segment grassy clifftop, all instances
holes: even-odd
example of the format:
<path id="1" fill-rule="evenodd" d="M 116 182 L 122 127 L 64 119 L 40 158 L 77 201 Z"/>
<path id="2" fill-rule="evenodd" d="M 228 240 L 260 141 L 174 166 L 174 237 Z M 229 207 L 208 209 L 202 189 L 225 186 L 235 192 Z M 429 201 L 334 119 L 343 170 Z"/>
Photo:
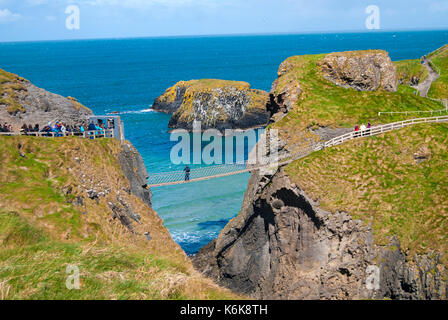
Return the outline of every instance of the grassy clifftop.
<path id="1" fill-rule="evenodd" d="M 24 92 L 27 90 L 23 84 L 24 79 L 21 78 L 13 74 L 0 69 L 0 104 L 6 105 L 8 113 L 13 114 L 16 112 L 24 112 L 25 110 L 18 100 L 18 95 L 20 91 Z"/>
<path id="2" fill-rule="evenodd" d="M 378 136 L 355 140 L 313 154 L 288 166 L 286 170 L 290 177 L 314 199 L 318 199 L 322 208 L 334 212 L 341 211 L 350 213 L 354 217 L 372 225 L 377 243 L 386 245 L 392 236 L 397 236 L 403 249 L 411 255 L 418 253 L 425 253 L 435 250 L 442 254 L 448 252 L 448 165 L 448 125 L 444 124 L 431 125 L 426 124 L 410 127 Z M 444 262 L 448 266 L 448 258 L 445 254 Z"/>
<path id="3" fill-rule="evenodd" d="M 223 299 L 236 297 L 228 291 L 221 289 L 197 273 L 182 250 L 171 238 L 158 215 L 140 199 L 128 192 L 129 184 L 116 158 L 122 147 L 116 140 L 90 140 L 74 138 L 51 139 L 27 137 L 2 137 L 0 141 L 0 260 L 0 297 L 6 299 Z M 80 269 L 80 290 L 70 290 L 66 289 L 67 268 L 71 264 Z M 136 219 L 128 222 L 122 212 L 131 212 Z M 96 189 L 96 196 L 88 195 L 91 189 Z M 120 210 L 112 210 L 113 205 Z"/>
<path id="4" fill-rule="evenodd" d="M 354 217 L 372 225 L 377 243 L 386 244 L 393 235 L 399 239 L 404 251 L 412 254 L 434 251 L 446 254 L 448 247 L 447 231 L 448 195 L 448 173 L 446 164 L 448 159 L 448 125 L 442 124 L 414 126 L 378 136 L 353 141 L 312 154 L 287 166 L 286 171 L 293 181 L 320 203 L 323 208 L 332 212 L 342 211 L 350 213 Z M 418 115 L 377 116 L 379 111 L 438 110 L 444 108 L 440 103 L 415 95 L 413 89 L 399 84 L 397 92 L 387 92 L 381 89 L 371 92 L 361 92 L 336 86 L 322 77 L 319 65 L 325 55 L 290 57 L 280 69 L 277 84 L 278 93 L 291 81 L 298 80 L 303 91 L 294 107 L 286 116 L 271 126 L 279 129 L 281 134 L 290 143 L 308 138 L 319 139 L 310 129 L 321 127 L 351 127 L 369 121 L 374 125 L 418 117 Z M 411 60 L 396 63 L 398 73 L 407 78 L 416 75 L 426 77 L 417 60 Z M 439 64 L 443 74 L 443 57 L 446 51 L 442 50 L 432 58 L 435 64 Z M 444 263 L 448 266 L 448 259 L 444 255 Z M 441 92 L 436 85 L 434 92 Z"/>
<path id="5" fill-rule="evenodd" d="M 401 84 L 409 86 L 413 84 L 413 80 L 418 80 L 419 83 L 425 81 L 428 77 L 428 72 L 426 68 L 422 65 L 419 59 L 414 59 L 412 60 L 406 60 L 398 61 L 394 63 L 397 69 L 397 76 L 401 83 Z"/>
<path id="6" fill-rule="evenodd" d="M 314 125 L 341 127 L 352 127 L 357 124 L 369 121 L 374 124 L 390 122 L 404 118 L 401 116 L 395 117 L 378 117 L 378 111 L 397 111 L 432 110 L 440 109 L 441 104 L 418 96 L 414 94 L 414 90 L 406 86 L 399 86 L 397 92 L 388 92 L 381 89 L 373 92 L 367 91 L 360 92 L 353 89 L 340 87 L 325 79 L 319 68 L 319 64 L 326 55 L 322 54 L 289 57 L 283 64 L 288 66 L 279 77 L 276 92 L 281 92 L 291 81 L 298 80 L 303 91 L 297 103 L 288 115 L 274 125 L 275 127 L 284 128 L 305 129 Z"/>
<path id="7" fill-rule="evenodd" d="M 378 112 L 399 111 L 438 110 L 445 108 L 441 103 L 416 95 L 414 89 L 406 85 L 399 84 L 396 92 L 390 92 L 380 89 L 373 91 L 357 91 L 351 88 L 344 88 L 333 83 L 325 78 L 320 66 L 327 54 L 295 56 L 289 58 L 281 64 L 278 74 L 279 76 L 274 85 L 273 95 L 279 95 L 293 83 L 298 83 L 301 89 L 301 93 L 291 109 L 284 117 L 269 127 L 279 129 L 279 135 L 292 153 L 298 151 L 302 146 L 322 138 L 312 131 L 321 127 L 327 127 L 331 129 L 340 128 L 353 128 L 357 125 L 369 122 L 373 125 L 388 123 L 401 120 L 415 118 L 416 114 L 384 115 L 379 116 Z"/>
<path id="8" fill-rule="evenodd" d="M 448 99 L 448 45 L 446 45 L 432 53 L 428 56 L 431 60 L 432 65 L 436 71 L 436 72 L 440 73 L 440 78 L 435 81 L 432 85 L 428 94 L 430 98 L 443 99 Z"/>

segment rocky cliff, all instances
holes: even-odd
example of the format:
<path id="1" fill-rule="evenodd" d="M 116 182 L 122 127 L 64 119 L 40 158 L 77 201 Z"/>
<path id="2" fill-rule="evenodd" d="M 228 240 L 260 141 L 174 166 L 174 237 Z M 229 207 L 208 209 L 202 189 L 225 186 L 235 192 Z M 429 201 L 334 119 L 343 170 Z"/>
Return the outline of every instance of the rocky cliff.
<path id="1" fill-rule="evenodd" d="M 173 114 L 169 124 L 169 128 L 174 129 L 186 129 L 192 131 L 194 122 L 201 122 L 202 131 L 213 127 L 221 131 L 227 129 L 246 129 L 266 125 L 269 119 L 269 113 L 267 109 L 267 105 L 269 101 L 269 94 L 260 90 L 251 89 L 249 84 L 244 82 L 205 79 L 203 80 L 181 81 L 166 91 L 163 95 L 156 99 L 153 105 L 153 109 L 159 111 Z"/>
<path id="2" fill-rule="evenodd" d="M 147 185 L 148 174 L 142 158 L 139 152 L 129 142 L 125 142 L 122 146 L 122 150 L 120 152 L 118 156 L 118 160 L 121 168 L 129 183 L 129 188 L 130 192 L 139 198 L 150 207 L 152 204 L 152 194 Z"/>
<path id="3" fill-rule="evenodd" d="M 446 224 L 448 208 L 447 172 L 445 167 L 447 127 L 426 125 L 408 128 L 373 138 L 358 140 L 312 154 L 278 170 L 274 175 L 261 176 L 257 171 L 252 173 L 240 212 L 223 230 L 217 239 L 205 246 L 193 259 L 196 268 L 216 281 L 234 291 L 262 299 L 446 299 L 448 286 Z M 439 107 L 430 101 L 416 96 L 411 92 L 396 86 L 393 68 L 374 67 L 379 53 L 385 66 L 389 65 L 388 56 L 374 50 L 369 54 L 363 53 L 343 53 L 347 57 L 340 60 L 340 54 L 291 57 L 282 64 L 271 92 L 274 120 L 269 129 L 278 129 L 284 151 L 290 156 L 315 142 L 330 139 L 367 120 L 381 122 L 376 113 L 382 110 L 403 108 L 403 100 L 412 105 Z"/>
<path id="4" fill-rule="evenodd" d="M 0 270 L 0 288 L 2 299 L 228 299 L 237 297 L 225 289 L 219 287 L 197 273 L 183 251 L 173 240 L 157 214 L 151 207 L 151 192 L 146 184 L 148 174 L 140 154 L 128 141 L 121 142 L 115 139 L 83 139 L 78 137 L 52 138 L 21 136 L 0 136 Z M 40 89 L 19 77 L 0 70 L 2 97 L 0 101 L 0 121 L 5 121 L 18 127 L 25 123 L 45 125 L 49 120 L 60 120 L 71 124 L 82 123 L 92 113 L 73 98 L 63 98 Z M 71 290 L 68 279 L 70 270 L 79 270 L 79 290 Z"/>
<path id="5" fill-rule="evenodd" d="M 27 80 L 15 75 L 0 69 L 0 122 L 6 122 L 12 125 L 15 130 L 19 129 L 24 123 L 33 125 L 38 124 L 42 127 L 51 121 L 61 121 L 73 125 L 85 122 L 92 113 L 92 111 L 81 104 L 74 98 L 70 97 L 66 98 L 56 94 L 51 93 L 35 86 Z"/>
<path id="6" fill-rule="evenodd" d="M 367 51 L 360 51 L 336 53 L 331 53 L 324 58 L 320 65 L 325 78 L 342 87 L 351 88 L 361 91 L 375 91 L 380 88 L 387 91 L 393 92 L 397 91 L 397 84 L 396 69 L 394 65 L 391 61 L 387 52 L 379 50 L 369 50 Z"/>
<path id="7" fill-rule="evenodd" d="M 0 278 L 3 299 L 216 299 L 225 299 L 237 297 L 228 291 L 217 286 L 196 272 L 183 251 L 173 240 L 157 214 L 150 206 L 150 192 L 143 187 L 142 182 L 146 180 L 146 173 L 139 154 L 128 141 L 123 145 L 115 139 L 92 140 L 73 137 L 56 139 L 21 136 L 0 137 L 0 244 Z M 69 270 L 80 271 L 80 290 L 70 290 L 66 285 Z"/>
<path id="8" fill-rule="evenodd" d="M 394 237 L 387 246 L 376 246 L 374 239 L 374 232 L 370 226 L 344 212 L 331 212 L 324 210 L 282 171 L 272 177 L 252 175 L 243 205 L 241 213 L 229 223 L 217 239 L 202 249 L 193 260 L 197 268 L 220 283 L 236 292 L 247 294 L 257 299 L 446 299 L 448 270 L 440 261 L 440 253 L 430 253 L 418 256 L 411 262 L 405 248 L 401 248 L 399 242 Z"/>

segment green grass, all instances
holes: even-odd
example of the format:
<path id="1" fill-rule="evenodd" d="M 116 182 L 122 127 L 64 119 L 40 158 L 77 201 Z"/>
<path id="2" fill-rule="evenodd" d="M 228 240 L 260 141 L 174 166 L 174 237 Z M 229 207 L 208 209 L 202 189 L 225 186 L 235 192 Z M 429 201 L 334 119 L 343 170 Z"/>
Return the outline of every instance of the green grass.
<path id="1" fill-rule="evenodd" d="M 23 79 L 13 74 L 0 69 L 0 105 L 6 105 L 8 113 L 13 114 L 24 112 L 25 110 L 22 105 L 18 103 L 18 95 L 20 91 L 25 92 L 25 88 L 21 82 L 25 79 Z"/>
<path id="2" fill-rule="evenodd" d="M 232 294 L 215 286 L 204 284 L 202 279 L 188 273 L 183 265 L 176 265 L 169 260 L 159 256 L 146 254 L 144 250 L 127 250 L 122 247 L 111 246 L 95 247 L 88 252 L 86 244 L 56 241 L 47 236 L 44 232 L 35 228 L 31 225 L 17 213 L 0 211 L 0 225 L 2 245 L 0 249 L 0 298 L 5 299 L 93 299 L 97 300 L 108 299 L 228 299 L 234 298 Z M 66 283 L 68 276 L 74 274 L 68 271 L 67 266 L 76 266 L 80 272 L 80 290 L 68 289 Z"/>
<path id="3" fill-rule="evenodd" d="M 172 239 L 157 214 L 136 197 L 123 192 L 123 187 L 129 187 L 117 160 L 121 147 L 119 142 L 111 139 L 95 140 L 81 139 L 73 137 L 59 139 L 15 136 L 0 138 L 0 299 L 232 299 L 238 297 L 214 284 L 197 273 L 184 253 Z M 141 222 L 134 224 L 135 235 L 131 233 L 116 219 L 112 219 L 112 212 L 106 203 L 117 202 L 117 191 L 133 210 L 141 215 Z M 100 181 L 111 189 L 111 193 L 97 202 L 87 198 L 82 188 L 78 190 L 84 179 L 94 180 L 97 185 Z M 66 272 L 68 265 L 76 265 L 80 271 L 81 290 L 68 290 L 65 284 L 68 276 Z M 78 206 L 73 203 L 75 197 L 83 197 L 84 205 Z M 149 232 L 153 240 L 147 241 L 143 232 Z M 21 151 L 26 157 L 20 156 Z"/>
<path id="4" fill-rule="evenodd" d="M 398 92 L 389 92 L 382 90 L 371 92 L 359 92 L 353 89 L 342 88 L 325 79 L 320 70 L 319 65 L 325 55 L 315 55 L 295 56 L 287 59 L 282 65 L 285 71 L 277 81 L 276 93 L 280 92 L 292 81 L 298 81 L 303 91 L 296 106 L 281 120 L 269 127 L 279 129 L 279 134 L 290 146 L 302 143 L 306 138 L 318 139 L 306 129 L 319 126 L 326 127 L 353 127 L 360 124 L 369 122 L 373 125 L 392 122 L 415 117 L 411 115 L 406 117 L 402 115 L 395 116 L 385 115 L 379 116 L 377 112 L 400 111 L 439 110 L 443 108 L 442 104 L 419 96 L 414 93 L 414 89 L 404 85 L 398 85 Z"/>
<path id="5" fill-rule="evenodd" d="M 298 80 L 303 90 L 299 103 L 278 125 L 280 127 L 288 122 L 293 122 L 303 128 L 307 128 L 314 123 L 320 125 L 346 126 L 351 127 L 362 122 L 383 123 L 390 122 L 391 118 L 378 117 L 378 111 L 401 111 L 434 110 L 440 108 L 440 104 L 418 96 L 414 94 L 414 90 L 405 86 L 399 86 L 397 93 L 380 90 L 373 92 L 359 92 L 353 89 L 342 88 L 324 79 L 317 65 L 325 55 L 313 55 L 311 56 L 300 56 L 290 58 L 286 60 L 294 66 L 292 70 L 280 78 L 279 88 L 294 79 Z"/>
<path id="6" fill-rule="evenodd" d="M 397 77 L 400 82 L 404 85 L 410 86 L 412 78 L 419 79 L 419 83 L 425 81 L 428 77 L 428 72 L 426 68 L 422 65 L 419 59 L 415 59 L 413 60 L 405 60 L 394 62 L 397 70 Z"/>
<path id="7" fill-rule="evenodd" d="M 187 298 L 180 295 L 181 291 L 175 288 L 170 292 L 162 293 L 163 287 L 152 282 L 162 279 L 171 273 L 175 274 L 181 272 L 175 266 L 155 260 L 141 252 L 128 252 L 122 249 L 113 247 L 97 248 L 86 255 L 84 247 L 77 243 L 65 243 L 54 241 L 45 236 L 44 232 L 37 230 L 15 213 L 0 212 L 1 235 L 5 237 L 0 254 L 0 278 L 7 283 L 0 288 L 4 296 L 8 290 L 8 299 L 163 299 L 170 299 Z M 78 267 L 80 271 L 80 290 L 70 290 L 65 286 L 68 275 L 67 268 L 70 264 Z M 146 272 L 153 276 L 141 277 Z"/>
<path id="8" fill-rule="evenodd" d="M 435 65 L 434 69 L 438 72 L 440 72 L 440 78 L 435 81 L 432 85 L 429 91 L 428 96 L 432 98 L 441 99 L 448 99 L 448 45 L 446 45 L 438 50 L 437 50 L 429 55 L 432 65 Z"/>
<path id="9" fill-rule="evenodd" d="M 378 136 L 356 140 L 312 154 L 306 158 L 294 162 L 286 167 L 286 171 L 292 180 L 296 183 L 314 199 L 318 199 L 322 208 L 334 212 L 340 211 L 347 212 L 357 219 L 361 219 L 367 224 L 371 223 L 374 233 L 377 244 L 386 245 L 392 235 L 399 239 L 402 250 L 409 253 L 411 259 L 415 253 L 427 253 L 433 250 L 443 254 L 443 263 L 448 266 L 448 260 L 445 254 L 448 250 L 448 165 L 448 126 L 440 124 L 414 126 Z M 422 148 L 429 150 L 430 158 L 418 165 L 413 156 Z"/>

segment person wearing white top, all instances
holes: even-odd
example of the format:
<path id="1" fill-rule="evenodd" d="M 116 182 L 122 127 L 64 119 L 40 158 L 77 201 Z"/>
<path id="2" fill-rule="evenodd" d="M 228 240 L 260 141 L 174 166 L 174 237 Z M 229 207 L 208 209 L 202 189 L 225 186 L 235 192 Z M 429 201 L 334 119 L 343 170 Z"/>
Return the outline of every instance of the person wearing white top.
<path id="1" fill-rule="evenodd" d="M 364 124 L 362 124 L 360 128 L 361 132 L 361 136 L 364 136 L 367 129 L 366 125 Z"/>

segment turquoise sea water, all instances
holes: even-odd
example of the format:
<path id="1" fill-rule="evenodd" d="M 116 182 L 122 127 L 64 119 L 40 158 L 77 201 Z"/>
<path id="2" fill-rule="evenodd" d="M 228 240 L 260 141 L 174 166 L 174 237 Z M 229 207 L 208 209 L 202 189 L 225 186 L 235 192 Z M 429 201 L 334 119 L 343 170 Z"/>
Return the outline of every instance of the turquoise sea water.
<path id="1" fill-rule="evenodd" d="M 176 143 L 170 142 L 167 127 L 170 115 L 150 111 L 153 100 L 167 88 L 180 80 L 211 78 L 248 81 L 254 88 L 268 90 L 275 79 L 279 64 L 288 57 L 294 55 L 365 49 L 386 49 L 393 60 L 417 58 L 448 43 L 448 31 L 427 31 L 422 32 L 402 32 L 251 36 L 153 38 L 133 39 L 5 43 L 0 43 L 0 67 L 28 79 L 38 86 L 65 96 L 74 96 L 98 115 L 118 110 L 125 123 L 126 138 L 136 146 L 142 155 L 149 172 L 168 171 L 175 168 L 170 162 L 170 149 Z M 200 247 L 216 237 L 225 224 L 239 212 L 249 176 L 247 174 L 184 185 L 153 189 L 154 208 L 164 220 L 174 239 L 189 253 L 195 253 Z"/>

